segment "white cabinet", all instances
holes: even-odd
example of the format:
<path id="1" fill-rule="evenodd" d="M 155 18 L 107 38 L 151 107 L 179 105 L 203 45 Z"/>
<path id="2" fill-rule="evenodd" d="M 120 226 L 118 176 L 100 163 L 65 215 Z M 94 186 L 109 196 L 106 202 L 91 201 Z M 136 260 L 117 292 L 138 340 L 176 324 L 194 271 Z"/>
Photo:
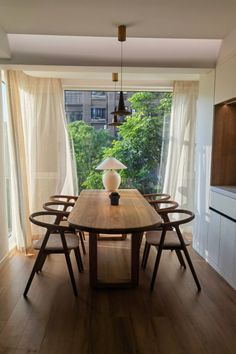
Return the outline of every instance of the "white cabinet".
<path id="1" fill-rule="evenodd" d="M 236 57 L 234 56 L 226 61 L 217 65 L 216 70 L 215 94 L 215 104 L 223 102 L 232 98 L 236 97 Z"/>
<path id="2" fill-rule="evenodd" d="M 218 265 L 219 257 L 220 234 L 220 230 L 221 216 L 217 213 L 213 211 L 210 211 L 209 225 L 208 234 L 208 247 L 207 251 L 208 255 L 207 256 L 210 263 L 216 266 Z"/>
<path id="3" fill-rule="evenodd" d="M 211 199 L 210 206 L 215 210 L 210 210 L 208 233 L 207 252 L 207 260 L 224 278 L 232 286 L 236 289 L 236 224 L 235 220 L 236 210 L 236 199 L 230 198 L 221 194 L 217 193 L 211 191 Z"/>
<path id="4" fill-rule="evenodd" d="M 222 216 L 221 215 L 220 232 L 220 241 L 219 262 L 219 266 L 225 276 L 228 280 L 232 279 L 236 286 L 236 281 L 234 278 L 234 263 L 236 258 L 235 251 L 235 243 L 236 227 L 236 223 Z"/>

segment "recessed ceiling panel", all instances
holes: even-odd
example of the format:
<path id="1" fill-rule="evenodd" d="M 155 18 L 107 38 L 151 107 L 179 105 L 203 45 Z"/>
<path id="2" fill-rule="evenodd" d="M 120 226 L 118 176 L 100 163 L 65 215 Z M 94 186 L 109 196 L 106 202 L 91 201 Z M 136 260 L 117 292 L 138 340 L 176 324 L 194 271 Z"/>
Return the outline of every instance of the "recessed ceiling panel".
<path id="1" fill-rule="evenodd" d="M 46 65 L 100 66 L 120 66 L 120 42 L 114 37 L 85 37 L 67 36 L 29 35 L 11 34 L 8 35 L 10 47 L 12 55 L 11 63 L 23 64 Z M 221 40 L 191 39 L 178 39 L 130 38 L 123 44 L 123 62 L 125 66 L 148 67 L 189 67 L 210 68 L 215 66 L 216 61 L 219 50 L 221 44 Z"/>

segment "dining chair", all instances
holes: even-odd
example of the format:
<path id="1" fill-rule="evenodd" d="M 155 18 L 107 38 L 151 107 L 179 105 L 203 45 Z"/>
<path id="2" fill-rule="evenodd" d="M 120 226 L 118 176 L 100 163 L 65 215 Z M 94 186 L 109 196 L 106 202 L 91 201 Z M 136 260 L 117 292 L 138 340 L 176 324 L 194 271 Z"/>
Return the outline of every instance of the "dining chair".
<path id="1" fill-rule="evenodd" d="M 80 196 L 70 195 L 56 194 L 58 195 L 52 195 L 49 197 L 50 201 L 59 202 L 68 202 L 75 203 L 79 197 Z M 80 231 L 82 235 L 84 240 L 85 240 L 85 235 L 83 231 Z M 84 247 L 83 249 L 83 253 L 85 254 L 87 252 L 84 252 Z"/>
<path id="2" fill-rule="evenodd" d="M 36 225 L 46 229 L 46 232 L 43 238 L 33 242 L 33 246 L 38 252 L 33 268 L 24 291 L 24 296 L 26 297 L 31 284 L 35 274 L 41 272 L 47 256 L 50 254 L 64 254 L 66 261 L 72 285 L 74 294 L 76 297 L 78 294 L 77 289 L 72 266 L 70 258 L 70 253 L 73 249 L 75 256 L 76 262 L 80 273 L 83 272 L 83 265 L 80 252 L 80 248 L 79 246 L 80 242 L 78 237 L 70 227 L 61 225 L 60 223 L 63 218 L 68 216 L 69 212 L 51 211 L 39 211 L 31 214 L 29 218 L 32 223 Z M 45 222 L 45 218 L 47 219 Z"/>
<path id="3" fill-rule="evenodd" d="M 143 194 L 144 198 L 148 200 L 148 201 L 155 200 L 161 200 L 163 201 L 168 200 L 172 197 L 168 194 L 164 193 L 151 193 L 147 194 Z"/>
<path id="4" fill-rule="evenodd" d="M 167 212 L 175 209 L 180 205 L 176 202 L 171 200 L 164 200 L 166 201 L 160 200 L 150 200 L 149 203 L 157 212 L 161 217 L 164 222 L 166 222 L 170 221 Z M 143 254 L 142 263 L 141 264 L 143 268 L 145 268 L 149 256 L 151 245 L 147 242 L 145 242 L 145 245 Z M 179 260 L 181 265 L 184 265 L 184 261 L 181 252 L 180 252 L 176 249 L 176 254 Z M 162 230 L 162 226 L 158 226 L 157 230 Z M 172 230 L 172 227 L 169 228 Z M 145 236 L 146 238 L 146 233 Z"/>
<path id="5" fill-rule="evenodd" d="M 183 251 L 191 271 L 197 287 L 200 292 L 201 288 L 200 284 L 194 268 L 189 254 L 187 248 L 191 244 L 183 235 L 180 228 L 180 225 L 188 223 L 194 219 L 195 215 L 191 211 L 182 209 L 175 209 L 167 211 L 158 211 L 162 218 L 169 221 L 163 221 L 161 225 L 161 229 L 146 232 L 145 236 L 146 240 L 145 248 L 149 248 L 153 246 L 157 249 L 157 253 L 151 282 L 150 290 L 153 290 L 162 252 L 162 250 L 175 250 L 181 265 L 186 268 L 181 251 Z M 170 217 L 175 214 L 181 215 L 181 219 L 170 221 Z M 145 270 L 147 262 L 147 258 L 148 257 L 144 256 L 142 266 Z"/>
<path id="6" fill-rule="evenodd" d="M 74 202 L 70 202 L 60 201 L 55 199 L 55 201 L 53 201 L 47 202 L 43 204 L 43 209 L 47 210 L 48 211 L 62 211 L 67 212 L 72 210 L 74 206 Z M 86 254 L 86 250 L 84 242 L 85 239 L 84 234 L 82 231 L 74 229 L 75 233 L 79 236 L 81 243 L 83 254 Z M 64 217 L 61 221 L 60 223 L 65 226 L 69 226 L 67 219 L 67 217 Z M 72 229 L 71 226 L 70 229 Z"/>
<path id="7" fill-rule="evenodd" d="M 78 196 L 68 195 L 63 195 L 57 194 L 59 195 L 53 195 L 48 198 L 52 201 L 59 202 L 63 201 L 66 202 L 76 202 L 76 201 L 78 198 Z"/>

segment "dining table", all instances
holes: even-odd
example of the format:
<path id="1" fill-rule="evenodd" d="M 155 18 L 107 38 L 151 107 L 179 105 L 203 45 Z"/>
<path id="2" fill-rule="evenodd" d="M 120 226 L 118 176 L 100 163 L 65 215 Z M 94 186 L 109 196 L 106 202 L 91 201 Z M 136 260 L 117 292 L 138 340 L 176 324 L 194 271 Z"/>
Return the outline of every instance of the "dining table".
<path id="1" fill-rule="evenodd" d="M 134 288 L 138 286 L 139 282 L 139 259 L 140 247 L 144 231 L 152 230 L 160 226 L 161 218 L 155 210 L 142 195 L 137 189 L 119 189 L 118 191 L 120 196 L 118 205 L 111 205 L 110 192 L 105 190 L 83 190 L 77 200 L 73 209 L 70 213 L 68 220 L 69 224 L 79 230 L 88 232 L 89 236 L 89 272 L 90 286 L 93 288 Z M 98 240 L 100 234 L 118 235 L 119 234 L 131 234 L 130 280 L 119 282 L 115 281 L 107 282 L 98 279 Z"/>

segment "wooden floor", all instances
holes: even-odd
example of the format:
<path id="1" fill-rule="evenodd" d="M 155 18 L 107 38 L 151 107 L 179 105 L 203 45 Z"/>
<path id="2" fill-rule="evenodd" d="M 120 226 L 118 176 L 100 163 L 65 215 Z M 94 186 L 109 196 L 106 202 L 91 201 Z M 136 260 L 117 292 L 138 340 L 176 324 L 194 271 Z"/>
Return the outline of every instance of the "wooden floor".
<path id="1" fill-rule="evenodd" d="M 162 257 L 155 290 L 150 294 L 149 289 L 151 273 L 155 252 L 154 249 L 145 272 L 141 270 L 139 288 L 134 290 L 91 290 L 88 284 L 88 255 L 84 256 L 85 272 L 78 277 L 79 297 L 74 298 L 63 255 L 51 255 L 45 265 L 43 274 L 36 276 L 28 294 L 28 301 L 21 296 L 34 261 L 34 256 L 14 255 L 0 269 L 0 353 L 15 354 L 33 353 L 48 354 L 68 354 L 73 353 L 88 354 L 130 354 L 134 353 L 143 354 L 236 354 L 236 292 L 202 259 L 191 250 L 191 255 L 203 289 L 200 294 L 196 290 L 196 286 L 188 269 L 184 271 L 180 269 L 176 256 L 173 252 L 165 251 Z M 123 278 L 129 266 L 129 240 L 112 242 L 99 242 L 99 249 L 101 276 L 109 278 L 113 276 Z M 74 269 L 77 275 L 76 265 L 73 258 Z"/>

